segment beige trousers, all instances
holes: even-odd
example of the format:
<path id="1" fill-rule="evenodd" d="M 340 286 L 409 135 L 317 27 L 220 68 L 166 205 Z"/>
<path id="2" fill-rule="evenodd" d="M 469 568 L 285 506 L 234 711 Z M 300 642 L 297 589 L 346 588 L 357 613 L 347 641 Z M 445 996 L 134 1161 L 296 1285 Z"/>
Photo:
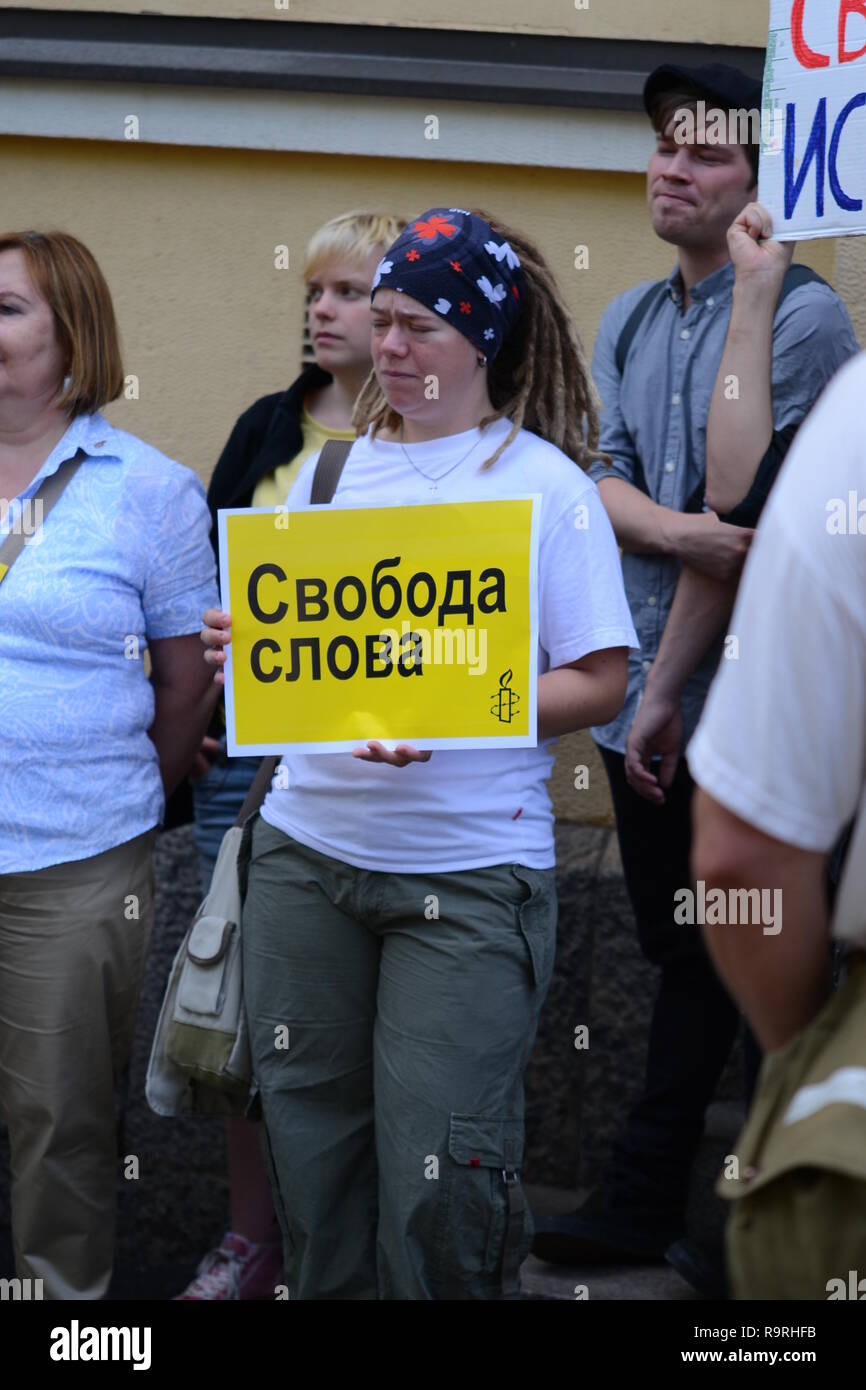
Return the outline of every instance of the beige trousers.
<path id="1" fill-rule="evenodd" d="M 12 1178 L 12 1233 L 18 1278 L 42 1279 L 45 1299 L 99 1299 L 105 1295 L 112 1274 L 118 1163 L 114 1089 L 130 1051 L 153 916 L 153 849 L 155 829 L 99 855 L 34 871 L 0 875 L 0 1106 L 9 1128 Z"/>

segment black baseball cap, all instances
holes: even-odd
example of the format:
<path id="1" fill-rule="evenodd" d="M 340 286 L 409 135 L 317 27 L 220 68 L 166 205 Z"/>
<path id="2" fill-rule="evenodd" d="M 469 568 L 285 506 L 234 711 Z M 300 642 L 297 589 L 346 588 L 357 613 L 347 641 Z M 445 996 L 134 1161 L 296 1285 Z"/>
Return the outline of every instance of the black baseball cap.
<path id="1" fill-rule="evenodd" d="M 721 63 L 708 63 L 691 68 L 677 65 L 661 65 L 649 74 L 644 87 L 643 98 L 646 111 L 652 118 L 659 100 L 667 92 L 694 88 L 696 96 L 711 99 L 724 109 L 760 109 L 762 100 L 762 83 L 736 67 Z"/>

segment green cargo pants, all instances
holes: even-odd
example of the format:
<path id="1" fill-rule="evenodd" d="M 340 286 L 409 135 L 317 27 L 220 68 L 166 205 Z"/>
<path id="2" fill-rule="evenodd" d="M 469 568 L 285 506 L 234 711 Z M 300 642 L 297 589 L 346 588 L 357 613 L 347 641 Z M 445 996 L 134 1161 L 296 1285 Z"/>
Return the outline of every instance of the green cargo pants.
<path id="1" fill-rule="evenodd" d="M 290 1299 L 490 1299 L 519 1297 L 518 1267 L 531 1245 L 533 1227 L 519 1182 L 524 1140 L 522 1079 L 553 965 L 556 924 L 555 872 L 511 864 L 451 873 L 392 874 L 358 869 L 300 844 L 257 817 L 251 824 L 250 858 L 242 927 L 245 1000 L 266 1134 L 266 1155 L 284 1241 Z"/>

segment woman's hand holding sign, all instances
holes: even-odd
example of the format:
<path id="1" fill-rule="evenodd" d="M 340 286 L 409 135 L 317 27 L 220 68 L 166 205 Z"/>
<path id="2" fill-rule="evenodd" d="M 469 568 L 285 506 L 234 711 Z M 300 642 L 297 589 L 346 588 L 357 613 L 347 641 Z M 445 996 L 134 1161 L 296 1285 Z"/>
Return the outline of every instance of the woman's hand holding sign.
<path id="1" fill-rule="evenodd" d="M 203 615 L 203 626 L 199 635 L 205 648 L 204 659 L 208 665 L 217 667 L 214 677 L 214 684 L 225 685 L 224 667 L 226 660 L 226 647 L 231 643 L 231 614 L 221 609 L 209 609 Z M 384 763 L 397 767 L 404 767 L 414 762 L 428 762 L 432 755 L 432 750 L 420 751 L 407 744 L 400 744 L 392 751 L 376 740 L 370 740 L 365 746 L 353 750 L 353 756 L 369 762 Z"/>
<path id="2" fill-rule="evenodd" d="M 214 683 L 221 686 L 225 685 L 225 677 L 222 669 L 226 660 L 226 653 L 224 649 L 231 641 L 231 615 L 221 609 L 208 609 L 203 615 L 203 625 L 200 636 L 205 647 L 204 660 L 208 665 L 217 667 L 214 677 Z"/>
<path id="3" fill-rule="evenodd" d="M 367 743 L 366 747 L 354 749 L 352 756 L 369 762 L 386 763 L 396 767 L 406 767 L 410 762 L 428 762 L 432 755 L 432 750 L 420 751 L 407 744 L 400 744 L 393 750 L 386 749 L 382 743 L 376 740 L 372 740 Z"/>

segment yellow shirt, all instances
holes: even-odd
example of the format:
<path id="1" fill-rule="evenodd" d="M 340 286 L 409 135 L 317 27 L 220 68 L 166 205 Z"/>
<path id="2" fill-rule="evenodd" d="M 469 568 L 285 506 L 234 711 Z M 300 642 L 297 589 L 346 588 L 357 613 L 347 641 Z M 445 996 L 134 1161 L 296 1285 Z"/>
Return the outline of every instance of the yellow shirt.
<path id="1" fill-rule="evenodd" d="M 302 447 L 292 460 L 279 466 L 271 473 L 261 479 L 254 490 L 251 505 L 255 507 L 275 507 L 283 505 L 302 465 L 313 454 L 319 451 L 328 440 L 354 441 L 356 437 L 355 430 L 341 430 L 324 425 L 312 417 L 304 404 L 301 415 Z"/>

